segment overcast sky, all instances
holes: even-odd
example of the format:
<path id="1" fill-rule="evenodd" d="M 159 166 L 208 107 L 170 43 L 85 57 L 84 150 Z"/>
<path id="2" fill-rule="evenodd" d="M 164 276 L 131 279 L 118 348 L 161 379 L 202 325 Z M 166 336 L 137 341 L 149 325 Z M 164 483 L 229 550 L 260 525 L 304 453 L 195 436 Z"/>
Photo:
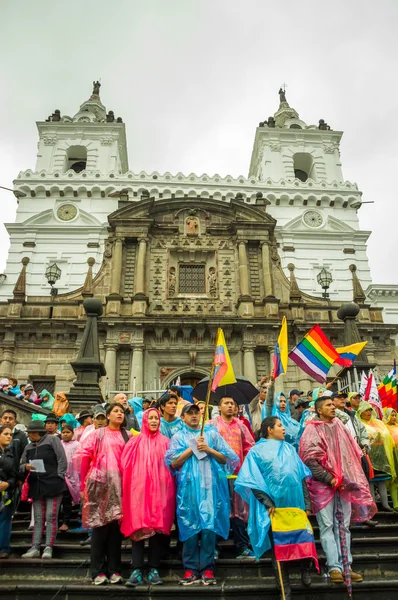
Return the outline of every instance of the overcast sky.
<path id="1" fill-rule="evenodd" d="M 0 97 L 0 185 L 10 187 L 18 172 L 35 166 L 37 135 L 35 120 L 43 120 L 57 108 L 69 116 L 77 112 L 79 105 L 91 95 L 93 79 L 102 78 L 101 99 L 106 106 L 126 121 L 130 169 L 135 172 L 146 171 L 247 175 L 256 125 L 278 109 L 278 88 L 287 81 L 287 99 L 309 125 L 323 117 L 333 129 L 344 131 L 341 150 L 344 178 L 358 183 L 364 201 L 375 201 L 360 208 L 360 227 L 373 231 L 368 247 L 373 283 L 397 283 L 397 227 L 398 117 L 397 112 L 398 0 L 285 0 L 281 2 L 262 0 L 71 0 L 62 3 L 51 0 L 1 0 L 0 7 L 1 92 Z M 13 222 L 17 206 L 12 193 L 0 190 L 0 222 Z M 0 235 L 0 272 L 4 269 L 9 239 L 2 225 Z"/>

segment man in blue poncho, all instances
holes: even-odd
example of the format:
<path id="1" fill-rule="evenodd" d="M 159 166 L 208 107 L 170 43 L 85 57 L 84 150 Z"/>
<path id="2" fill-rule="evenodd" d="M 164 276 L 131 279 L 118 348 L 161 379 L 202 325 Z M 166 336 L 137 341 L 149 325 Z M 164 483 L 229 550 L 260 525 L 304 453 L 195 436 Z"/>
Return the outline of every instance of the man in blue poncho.
<path id="1" fill-rule="evenodd" d="M 160 424 L 160 432 L 166 437 L 170 438 L 184 427 L 184 423 L 182 419 L 176 415 L 178 402 L 176 396 L 166 393 L 159 399 L 158 404 L 161 414 L 162 414 Z"/>
<path id="2" fill-rule="evenodd" d="M 229 531 L 229 496 L 227 475 L 232 474 L 239 464 L 238 457 L 213 427 L 206 428 L 204 438 L 200 434 L 200 411 L 198 405 L 190 404 L 185 406 L 182 411 L 184 427 L 171 438 L 170 445 L 165 457 L 166 463 L 175 470 L 177 489 L 177 516 L 180 539 L 183 543 L 183 562 L 185 573 L 180 583 L 187 586 L 202 581 L 204 585 L 215 584 L 214 569 L 214 557 L 217 534 L 227 540 Z"/>
<path id="3" fill-rule="evenodd" d="M 276 508 L 298 508 L 310 514 L 311 510 L 311 503 L 305 480 L 311 476 L 311 471 L 304 465 L 293 446 L 285 441 L 285 429 L 279 418 L 275 416 L 264 418 L 261 429 L 261 438 L 249 452 L 241 468 L 234 488 L 249 505 L 249 516 L 248 531 L 253 550 L 258 559 L 274 545 L 271 530 L 271 519 Z M 281 568 L 286 600 L 291 598 L 289 575 L 286 564 L 281 562 Z M 308 568 L 302 569 L 302 583 L 308 587 L 311 583 L 311 578 Z M 276 570 L 276 563 L 273 555 L 273 565 Z"/>
<path id="4" fill-rule="evenodd" d="M 271 416 L 277 417 L 282 423 L 285 429 L 285 441 L 286 441 L 294 445 L 297 450 L 301 435 L 302 429 L 297 421 L 291 417 L 290 406 L 284 393 L 282 392 L 277 394 L 270 398 L 267 394 L 267 401 L 262 410 L 263 418 Z"/>

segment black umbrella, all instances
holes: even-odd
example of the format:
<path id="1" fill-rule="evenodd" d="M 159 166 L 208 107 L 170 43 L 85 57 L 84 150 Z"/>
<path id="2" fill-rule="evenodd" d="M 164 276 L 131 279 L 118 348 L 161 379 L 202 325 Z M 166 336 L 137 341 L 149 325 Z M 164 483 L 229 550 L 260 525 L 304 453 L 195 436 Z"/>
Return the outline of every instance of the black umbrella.
<path id="1" fill-rule="evenodd" d="M 210 403 L 216 404 L 220 401 L 222 397 L 228 396 L 234 399 L 238 405 L 248 404 L 260 393 L 251 382 L 246 377 L 240 376 L 235 379 L 237 379 L 236 383 L 221 386 L 217 388 L 215 392 L 211 392 L 210 397 Z M 200 381 L 192 391 L 191 395 L 197 399 L 205 401 L 207 393 L 209 381 L 209 377 L 206 377 Z"/>

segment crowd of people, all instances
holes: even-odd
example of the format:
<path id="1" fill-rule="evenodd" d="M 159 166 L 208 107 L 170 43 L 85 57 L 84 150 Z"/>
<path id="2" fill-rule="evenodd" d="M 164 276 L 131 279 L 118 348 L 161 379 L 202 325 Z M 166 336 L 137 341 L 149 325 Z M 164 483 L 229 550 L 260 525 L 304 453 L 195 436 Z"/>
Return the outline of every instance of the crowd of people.
<path id="1" fill-rule="evenodd" d="M 58 532 L 67 532 L 74 515 L 81 518 L 91 550 L 91 577 L 95 585 L 121 584 L 121 550 L 123 538 L 132 539 L 132 572 L 125 585 L 134 587 L 144 582 L 144 547 L 148 540 L 147 581 L 153 585 L 163 584 L 159 571 L 161 560 L 169 551 L 172 528 L 177 531 L 184 570 L 180 583 L 186 586 L 201 582 L 205 585 L 216 584 L 215 565 L 222 546 L 217 542 L 232 536 L 238 560 L 257 560 L 270 549 L 275 567 L 272 520 L 277 509 L 291 507 L 316 516 L 330 582 L 344 583 L 344 569 L 337 513 L 342 511 L 350 570 L 352 561 L 350 550 L 350 522 L 375 527 L 376 500 L 388 511 L 398 511 L 398 427 L 396 410 L 387 408 L 381 420 L 372 406 L 363 400 L 358 392 L 333 392 L 326 385 L 304 393 L 298 389 L 276 394 L 273 377 L 263 377 L 258 386 L 258 394 L 248 405 L 238 406 L 233 397 L 226 396 L 208 410 L 204 402 L 184 399 L 178 386 L 172 386 L 157 401 L 149 397 L 129 399 L 121 392 L 108 402 L 72 415 L 65 393 L 52 394 L 46 390 L 36 395 L 31 385 L 19 385 L 16 379 L 0 380 L 2 390 L 16 399 L 50 408 L 53 412 L 38 415 L 25 427 L 17 424 L 17 414 L 11 407 L 1 414 L 0 437 L 0 560 L 9 558 L 12 519 L 20 499 L 32 501 L 32 546 L 22 557 L 51 559 Z M 311 561 L 305 560 L 300 563 L 302 583 L 308 587 L 311 583 Z M 281 575 L 285 597 L 291 598 L 288 564 L 282 562 Z M 351 580 L 359 582 L 363 576 L 351 570 Z"/>

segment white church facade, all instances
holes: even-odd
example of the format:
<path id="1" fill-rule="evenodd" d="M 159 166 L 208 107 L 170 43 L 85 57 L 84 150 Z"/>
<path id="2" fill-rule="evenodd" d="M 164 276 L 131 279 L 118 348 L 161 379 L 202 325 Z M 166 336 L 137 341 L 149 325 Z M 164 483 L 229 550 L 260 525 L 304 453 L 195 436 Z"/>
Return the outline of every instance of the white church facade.
<path id="1" fill-rule="evenodd" d="M 66 365 L 57 380 L 56 336 L 68 331 L 61 360 L 72 360 L 81 330 L 81 304 L 84 294 L 100 296 L 106 308 L 100 345 L 107 368 L 109 389 L 135 389 L 150 388 L 179 374 L 194 379 L 207 373 L 211 352 L 201 348 L 205 338 L 211 340 L 218 322 L 229 331 L 235 368 L 254 379 L 268 369 L 281 316 L 291 318 L 293 341 L 308 324 L 324 320 L 332 338 L 342 344 L 343 326 L 335 316 L 340 303 L 355 299 L 361 307 L 359 319 L 361 337 L 369 335 L 368 349 L 373 360 L 388 367 L 396 353 L 397 320 L 383 317 L 383 305 L 372 306 L 373 292 L 366 299 L 363 289 L 374 290 L 365 246 L 371 232 L 360 230 L 358 216 L 363 197 L 356 184 L 344 179 L 340 154 L 341 131 L 333 131 L 324 121 L 308 126 L 289 105 L 282 89 L 278 112 L 257 126 L 248 177 L 135 172 L 129 169 L 125 124 L 100 102 L 100 85 L 95 81 L 92 95 L 72 118 L 55 111 L 49 119 L 37 123 L 39 137 L 36 167 L 20 172 L 14 183 L 18 204 L 16 222 L 5 224 L 11 240 L 4 282 L 0 286 L 1 374 L 20 373 L 55 377 L 55 389 L 66 389 L 74 373 Z M 34 332 L 39 318 L 41 330 L 50 332 L 40 357 L 25 367 L 31 338 L 22 329 Z M 60 276 L 53 284 L 58 294 L 51 296 L 45 270 L 56 263 Z M 311 383 L 292 366 L 286 381 L 303 386 Z M 318 277 L 323 269 L 332 279 L 323 297 Z M 157 356 L 153 343 L 169 353 L 169 359 Z M 398 303 L 390 302 L 388 315 L 398 315 Z"/>

